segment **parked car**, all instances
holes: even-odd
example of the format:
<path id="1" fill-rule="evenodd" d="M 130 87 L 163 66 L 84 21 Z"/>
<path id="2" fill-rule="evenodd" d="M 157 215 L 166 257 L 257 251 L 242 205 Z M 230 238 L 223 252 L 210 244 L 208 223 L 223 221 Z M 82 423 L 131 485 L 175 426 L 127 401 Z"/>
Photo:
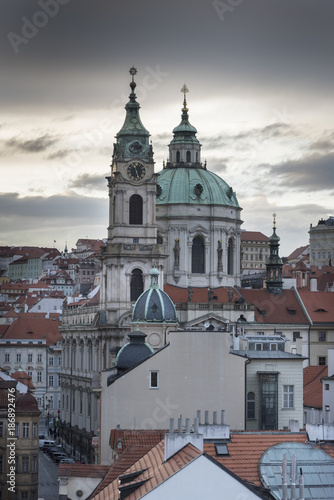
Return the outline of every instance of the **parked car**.
<path id="1" fill-rule="evenodd" d="M 76 460 L 72 458 L 63 458 L 58 462 L 61 464 L 72 464 L 76 463 Z"/>
<path id="2" fill-rule="evenodd" d="M 64 459 L 69 457 L 64 453 L 60 452 L 56 452 L 52 454 L 51 457 L 55 462 L 60 462 L 61 459 Z"/>
<path id="3" fill-rule="evenodd" d="M 39 439 L 39 448 L 43 448 L 41 449 L 48 447 L 55 446 L 55 441 L 42 439 Z"/>

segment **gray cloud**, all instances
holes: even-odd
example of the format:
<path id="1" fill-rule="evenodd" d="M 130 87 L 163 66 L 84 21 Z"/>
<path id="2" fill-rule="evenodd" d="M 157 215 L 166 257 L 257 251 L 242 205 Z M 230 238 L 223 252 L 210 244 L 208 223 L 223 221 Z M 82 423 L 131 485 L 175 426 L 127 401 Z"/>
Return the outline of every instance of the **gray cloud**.
<path id="1" fill-rule="evenodd" d="M 90 190 L 92 189 L 97 190 L 101 190 L 106 192 L 106 179 L 107 173 L 105 176 L 98 174 L 84 174 L 86 173 L 80 175 L 75 179 L 69 183 L 69 187 L 73 189 L 77 188 L 81 189 Z"/>
<path id="2" fill-rule="evenodd" d="M 270 166 L 269 174 L 280 180 L 281 185 L 303 191 L 309 191 L 334 190 L 334 152 L 326 155 L 315 154 L 293 161 L 293 160 L 273 166 Z"/>
<path id="3" fill-rule="evenodd" d="M 108 199 L 78 196 L 70 192 L 68 196 L 53 196 L 46 198 L 40 196 L 20 197 L 18 193 L 9 193 L 0 195 L 0 211 L 2 215 L 0 224 L 1 244 L 17 244 L 52 245 L 54 239 L 58 242 L 68 241 L 70 246 L 74 245 L 76 240 L 83 237 L 102 238 L 106 237 L 106 232 L 108 212 Z"/>
<path id="4" fill-rule="evenodd" d="M 58 138 L 52 137 L 46 132 L 45 134 L 36 138 L 27 140 L 15 138 L 12 138 L 6 141 L 4 146 L 5 150 L 12 150 L 19 153 L 37 153 L 45 151 L 51 146 L 57 142 L 58 142 Z"/>

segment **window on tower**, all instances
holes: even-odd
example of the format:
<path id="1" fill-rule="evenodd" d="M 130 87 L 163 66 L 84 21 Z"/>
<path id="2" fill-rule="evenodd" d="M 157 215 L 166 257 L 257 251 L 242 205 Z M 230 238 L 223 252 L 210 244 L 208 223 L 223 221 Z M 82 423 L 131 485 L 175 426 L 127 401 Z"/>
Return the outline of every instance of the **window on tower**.
<path id="1" fill-rule="evenodd" d="M 191 152 L 189 151 L 187 151 L 186 156 L 186 160 L 188 163 L 191 162 Z"/>
<path id="2" fill-rule="evenodd" d="M 204 274 L 205 270 L 205 258 L 204 243 L 202 238 L 198 236 L 193 239 L 192 250 L 192 273 Z"/>
<path id="3" fill-rule="evenodd" d="M 143 201 L 141 197 L 141 196 L 135 194 L 130 197 L 130 205 L 129 220 L 129 224 L 138 225 L 142 225 L 143 223 Z"/>
<path id="4" fill-rule="evenodd" d="M 136 301 L 143 291 L 143 274 L 141 270 L 137 268 L 132 271 L 130 286 L 130 300 L 132 301 Z"/>
<path id="5" fill-rule="evenodd" d="M 233 248 L 234 246 L 234 242 L 232 238 L 230 238 L 228 245 L 228 267 L 227 272 L 228 270 L 228 275 L 233 275 L 234 271 L 234 252 Z M 251 254 L 251 258 L 252 260 L 252 256 Z M 253 267 L 253 265 L 250 266 Z"/>
<path id="6" fill-rule="evenodd" d="M 177 151 L 176 154 L 176 162 L 179 163 L 180 163 L 180 151 Z"/>

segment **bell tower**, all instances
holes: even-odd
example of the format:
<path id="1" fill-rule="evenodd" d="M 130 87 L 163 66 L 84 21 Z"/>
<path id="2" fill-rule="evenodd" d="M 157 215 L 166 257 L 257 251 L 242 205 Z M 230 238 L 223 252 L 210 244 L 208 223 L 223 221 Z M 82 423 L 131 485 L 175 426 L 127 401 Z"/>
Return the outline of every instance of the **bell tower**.
<path id="1" fill-rule="evenodd" d="M 139 113 L 140 106 L 136 99 L 135 90 L 136 86 L 135 77 L 137 71 L 133 66 L 130 70 L 131 78 L 129 100 L 125 107 L 126 113 L 124 122 L 122 127 L 116 136 L 116 141 L 114 145 L 111 169 L 111 176 L 107 178 L 109 193 L 109 220 L 107 244 L 102 256 L 101 308 L 106 311 L 106 319 L 108 323 L 116 321 L 116 315 L 120 316 L 131 309 L 131 305 L 149 285 L 149 277 L 150 269 L 155 265 L 163 276 L 163 266 L 166 256 L 163 251 L 163 246 L 157 244 L 157 231 L 155 201 L 156 195 L 158 174 L 154 173 L 153 148 L 149 141 L 150 135 L 142 123 Z"/>
<path id="2" fill-rule="evenodd" d="M 283 285 L 282 272 L 283 266 L 283 262 L 279 255 L 279 243 L 280 239 L 276 232 L 276 215 L 274 212 L 273 217 L 273 233 L 269 239 L 270 243 L 270 254 L 268 259 L 266 263 L 267 275 L 267 282 L 266 280 L 267 289 L 270 293 L 277 294 L 277 295 L 282 293 Z"/>

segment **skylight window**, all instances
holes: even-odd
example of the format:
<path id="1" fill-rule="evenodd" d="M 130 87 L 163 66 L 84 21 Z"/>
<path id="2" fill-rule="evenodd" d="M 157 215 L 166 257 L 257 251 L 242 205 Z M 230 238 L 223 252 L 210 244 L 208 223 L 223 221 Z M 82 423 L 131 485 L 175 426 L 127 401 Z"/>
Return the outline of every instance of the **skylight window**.
<path id="1" fill-rule="evenodd" d="M 215 443 L 216 456 L 217 455 L 229 455 L 229 453 L 227 443 Z"/>

